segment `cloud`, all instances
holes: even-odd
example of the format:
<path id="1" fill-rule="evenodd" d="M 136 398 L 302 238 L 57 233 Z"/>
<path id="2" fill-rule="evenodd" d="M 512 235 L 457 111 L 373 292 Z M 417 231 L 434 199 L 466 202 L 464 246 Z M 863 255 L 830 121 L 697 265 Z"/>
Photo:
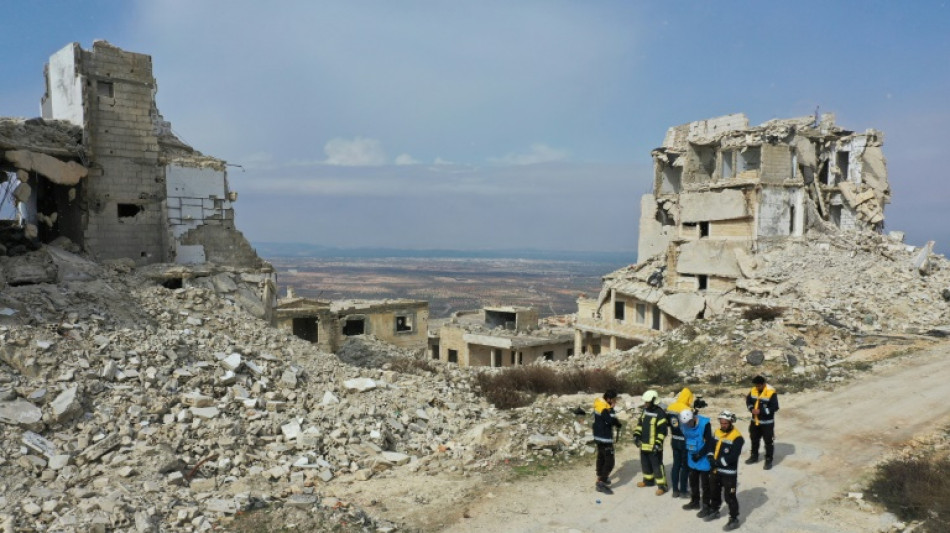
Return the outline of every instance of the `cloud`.
<path id="1" fill-rule="evenodd" d="M 511 153 L 499 158 L 489 158 L 489 162 L 508 165 L 529 165 L 561 161 L 567 158 L 569 154 L 564 150 L 559 150 L 542 143 L 533 143 L 528 152 L 519 154 Z"/>
<path id="2" fill-rule="evenodd" d="M 415 165 L 421 163 L 408 154 L 403 153 L 396 157 L 394 161 L 396 165 Z"/>
<path id="3" fill-rule="evenodd" d="M 352 139 L 335 138 L 326 143 L 324 150 L 327 156 L 326 164 L 341 166 L 378 166 L 385 165 L 388 161 L 381 144 L 377 139 L 359 137 Z"/>

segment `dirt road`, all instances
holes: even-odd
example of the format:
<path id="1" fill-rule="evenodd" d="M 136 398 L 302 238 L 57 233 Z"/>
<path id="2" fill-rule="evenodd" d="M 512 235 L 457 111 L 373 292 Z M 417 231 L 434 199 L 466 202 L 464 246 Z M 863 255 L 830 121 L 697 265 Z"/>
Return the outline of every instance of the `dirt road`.
<path id="1" fill-rule="evenodd" d="M 882 530 L 895 521 L 893 516 L 864 508 L 847 496 L 871 471 L 870 466 L 886 452 L 896 449 L 915 435 L 927 433 L 950 422 L 950 344 L 943 344 L 879 364 L 875 369 L 833 390 L 781 395 L 781 410 L 777 415 L 776 464 L 771 471 L 763 471 L 761 464 L 739 466 L 740 531 L 827 532 Z M 687 500 L 655 495 L 652 489 L 638 489 L 635 485 L 640 473 L 639 461 L 632 446 L 626 446 L 618 452 L 619 470 L 613 475 L 615 495 L 609 496 L 593 491 L 593 467 L 576 467 L 544 477 L 491 488 L 479 500 L 455 503 L 467 507 L 469 516 L 444 529 L 452 533 L 486 532 L 604 533 L 626 531 L 720 531 L 726 521 L 726 508 L 720 520 L 707 523 L 695 517 L 695 512 L 680 509 Z M 723 407 L 746 414 L 743 399 L 714 399 L 704 412 L 713 416 Z M 748 418 L 739 421 L 739 429 L 747 436 Z"/>

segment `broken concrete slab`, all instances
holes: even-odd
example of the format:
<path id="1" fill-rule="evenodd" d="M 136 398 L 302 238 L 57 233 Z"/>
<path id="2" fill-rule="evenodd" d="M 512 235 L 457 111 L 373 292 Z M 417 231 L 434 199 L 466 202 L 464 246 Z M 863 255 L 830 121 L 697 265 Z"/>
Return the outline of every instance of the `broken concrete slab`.
<path id="1" fill-rule="evenodd" d="M 23 150 L 13 150 L 5 153 L 5 158 L 20 169 L 40 173 L 55 184 L 71 186 L 78 184 L 80 180 L 88 175 L 88 169 L 74 161 L 65 162 L 49 155 Z"/>
<path id="2" fill-rule="evenodd" d="M 32 403 L 24 400 L 15 400 L 11 402 L 0 402 L 0 422 L 13 425 L 17 425 L 25 427 L 38 423 L 42 418 L 42 411 Z"/>
<path id="3" fill-rule="evenodd" d="M 370 378 L 357 378 L 344 381 L 343 384 L 346 389 L 350 392 L 364 392 L 375 389 L 377 386 L 376 382 Z"/>
<path id="4" fill-rule="evenodd" d="M 672 316 L 681 322 L 690 322 L 696 319 L 705 308 L 706 304 L 705 297 L 699 294 L 693 293 L 677 293 L 664 296 L 659 301 L 657 305 L 662 311 Z"/>
<path id="5" fill-rule="evenodd" d="M 67 421 L 83 413 L 82 400 L 77 387 L 73 386 L 60 393 L 51 405 L 53 420 L 59 423 Z"/>

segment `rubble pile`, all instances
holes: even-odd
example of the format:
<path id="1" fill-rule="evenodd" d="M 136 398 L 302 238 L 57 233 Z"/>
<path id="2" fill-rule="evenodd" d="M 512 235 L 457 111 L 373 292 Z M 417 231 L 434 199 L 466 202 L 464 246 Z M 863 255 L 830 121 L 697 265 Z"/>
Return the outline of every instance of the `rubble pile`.
<path id="1" fill-rule="evenodd" d="M 890 237 L 869 232 L 844 232 L 814 238 L 804 241 L 791 241 L 757 256 L 760 263 L 754 282 L 762 303 L 796 309 L 806 314 L 832 317 L 854 332 L 922 333 L 934 328 L 950 325 L 950 303 L 944 291 L 950 287 L 950 263 L 943 256 L 932 254 L 932 245 L 918 248 L 903 244 L 898 236 Z"/>
<path id="2" fill-rule="evenodd" d="M 314 508 L 337 505 L 332 486 L 406 472 L 407 475 L 460 472 L 490 467 L 494 457 L 526 454 L 525 443 L 529 433 L 545 429 L 517 421 L 518 414 L 503 415 L 483 402 L 472 389 L 469 372 L 448 364 L 408 373 L 344 364 L 334 355 L 316 351 L 311 344 L 250 317 L 238 303 L 196 286 L 171 290 L 124 266 L 102 267 L 52 247 L 28 257 L 34 270 L 50 271 L 45 281 L 5 287 L 0 297 L 0 525 L 9 524 L 14 531 L 205 531 L 238 512 L 266 502 Z M 493 445 L 499 417 L 514 417 L 506 427 L 507 447 Z M 83 266 L 85 279 L 59 282 L 61 275 L 74 276 Z M 74 265 L 73 268 L 48 268 L 59 263 Z"/>

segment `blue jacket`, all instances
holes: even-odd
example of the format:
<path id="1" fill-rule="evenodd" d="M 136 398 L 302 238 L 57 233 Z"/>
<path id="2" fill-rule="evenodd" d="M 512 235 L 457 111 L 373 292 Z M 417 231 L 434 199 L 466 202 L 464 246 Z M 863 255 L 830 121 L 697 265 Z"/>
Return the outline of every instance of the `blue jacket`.
<path id="1" fill-rule="evenodd" d="M 695 419 L 697 423 L 694 428 L 687 425 L 681 425 L 680 428 L 685 438 L 689 468 L 698 471 L 709 471 L 711 467 L 709 460 L 709 455 L 713 449 L 713 440 L 710 428 L 710 421 L 707 417 L 696 414 Z M 694 460 L 694 455 L 700 455 L 699 460 Z"/>

